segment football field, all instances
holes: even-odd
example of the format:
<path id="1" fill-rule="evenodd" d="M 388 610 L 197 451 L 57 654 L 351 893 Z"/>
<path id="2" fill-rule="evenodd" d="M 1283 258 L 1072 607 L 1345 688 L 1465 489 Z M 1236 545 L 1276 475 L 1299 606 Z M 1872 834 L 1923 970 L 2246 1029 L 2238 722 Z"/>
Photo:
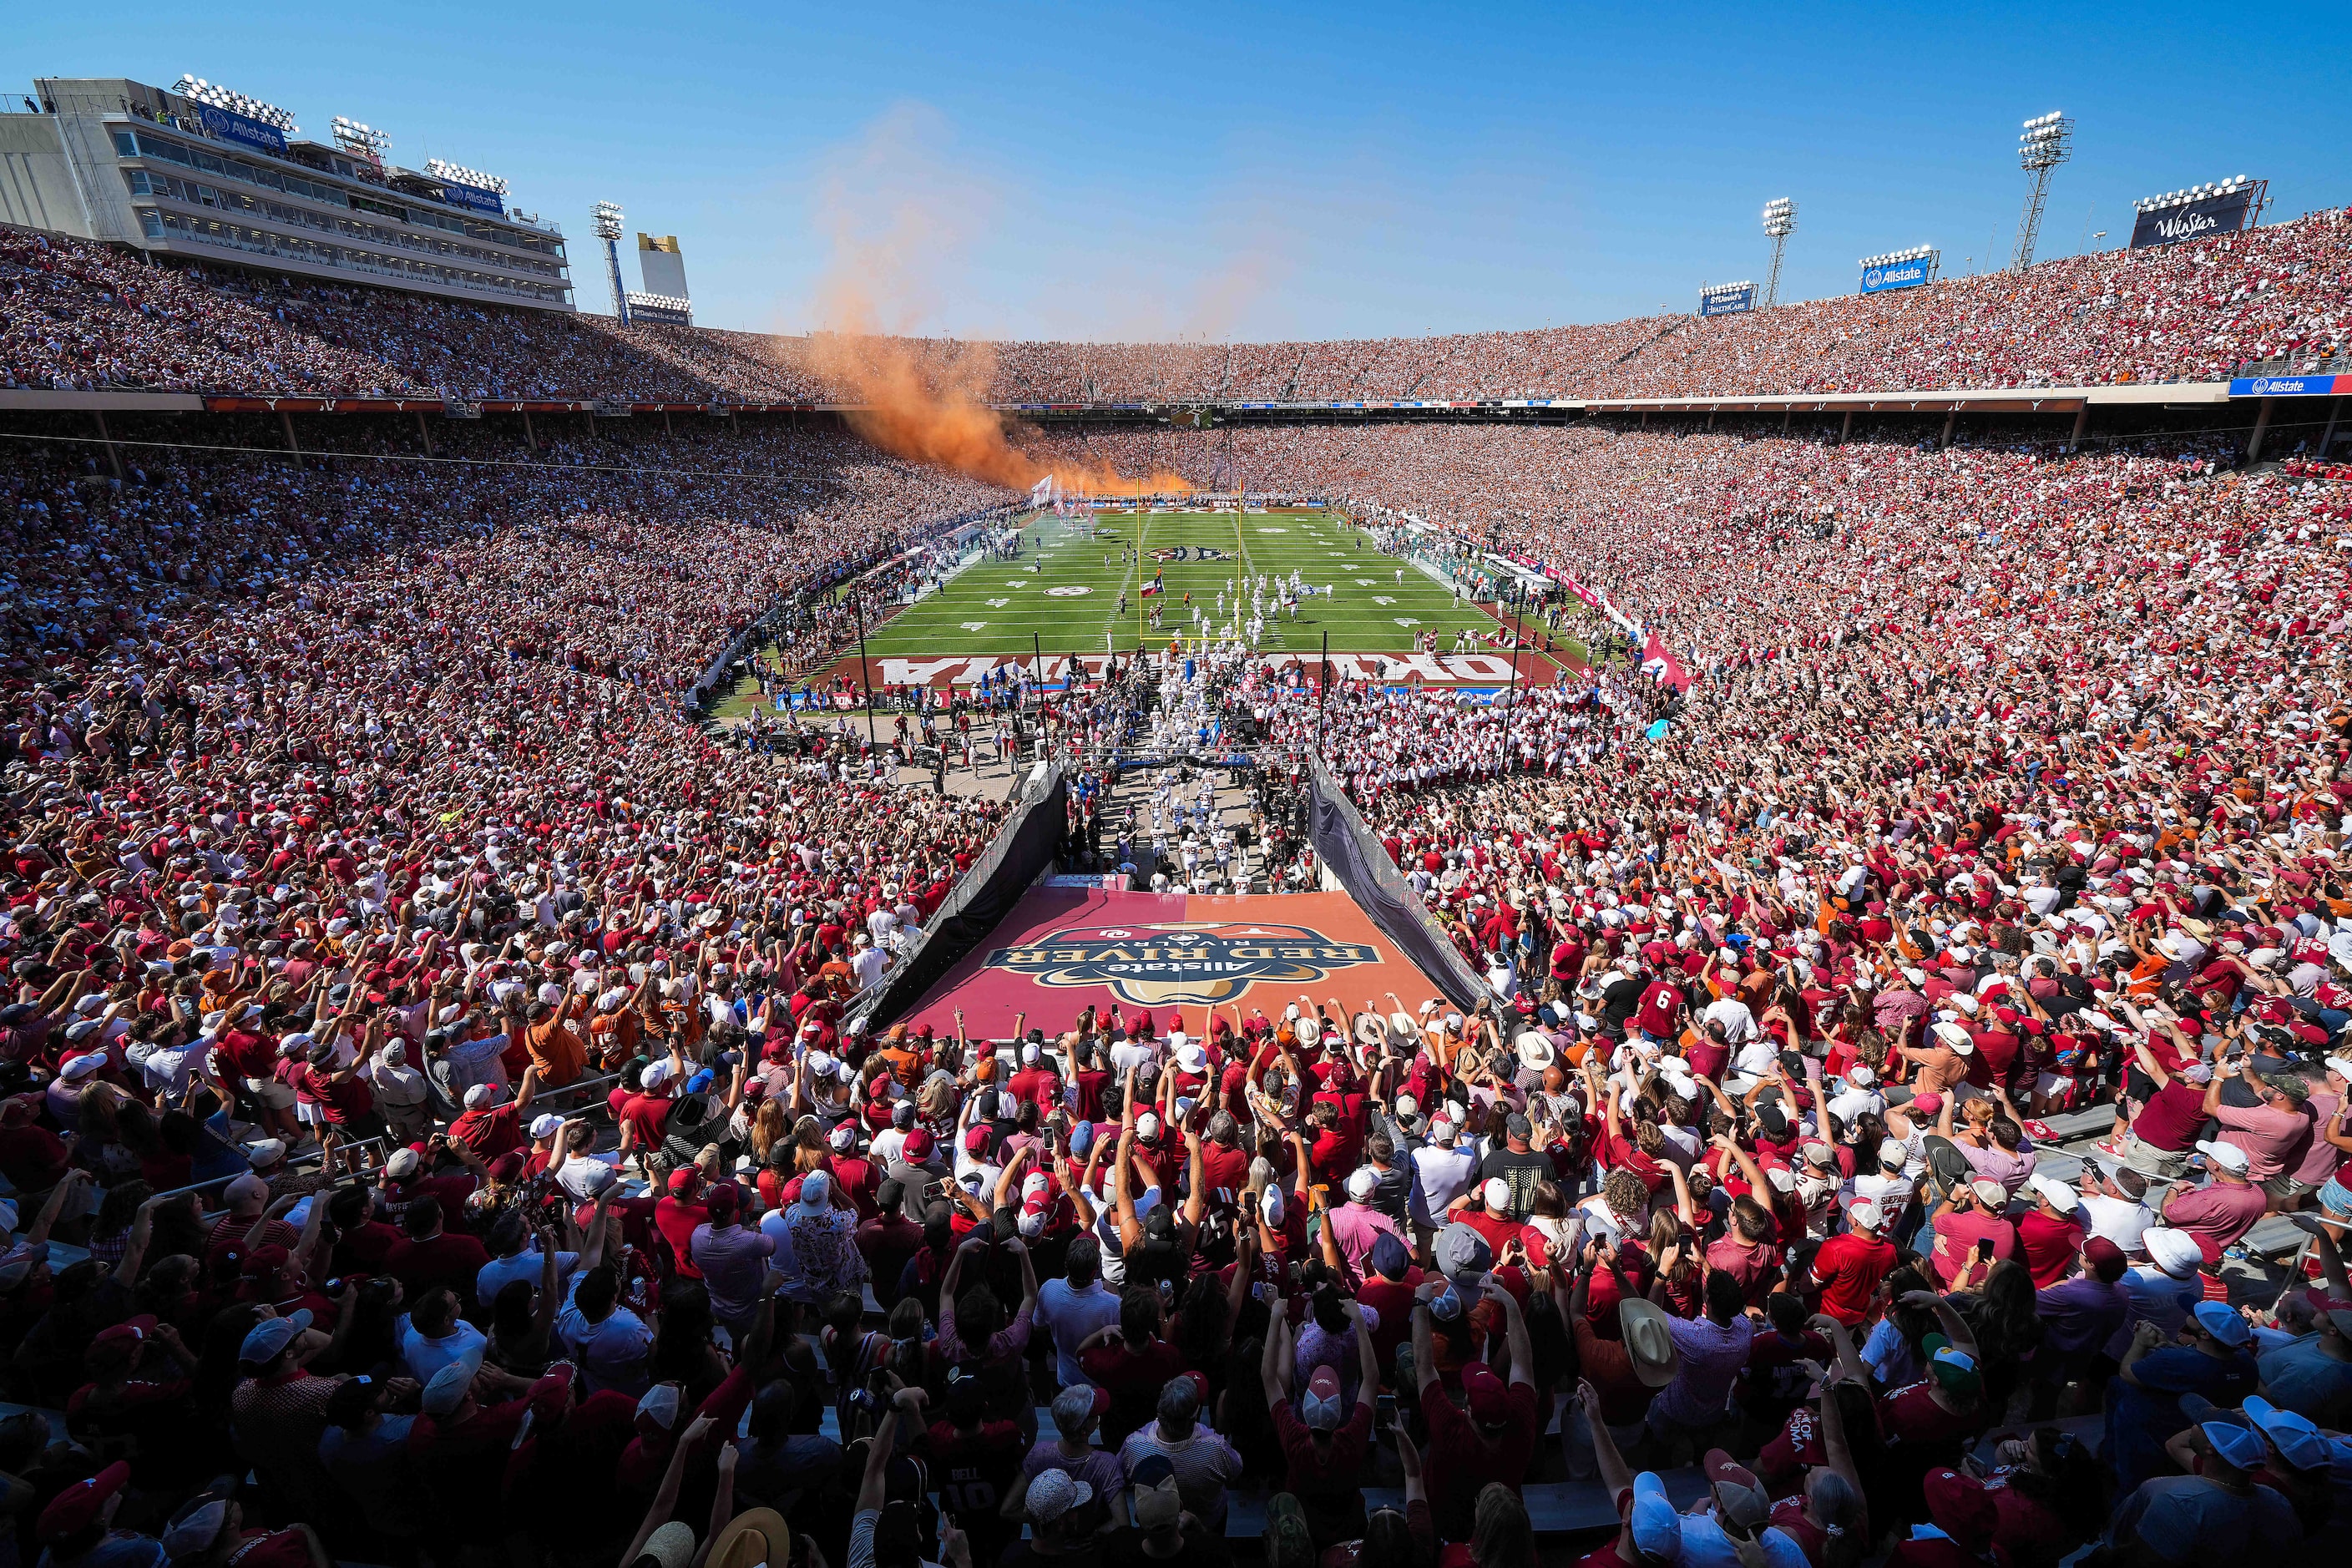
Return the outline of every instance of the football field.
<path id="1" fill-rule="evenodd" d="M 982 667 L 1043 659 L 1049 680 L 1075 657 L 1093 669 L 1108 653 L 1167 647 L 1172 637 L 1213 636 L 1246 612 L 1257 575 L 1268 579 L 1265 622 L 1255 646 L 1265 656 L 1319 657 L 1327 634 L 1331 653 L 1375 657 L 1346 660 L 1344 673 L 1369 679 L 1381 673 L 1381 660 L 1411 661 L 1425 679 L 1507 681 L 1508 659 L 1486 640 L 1498 629 L 1494 616 L 1410 564 L 1382 553 L 1339 515 L 1304 511 L 1106 511 L 1097 514 L 1093 535 L 1049 515 L 1030 523 L 1015 560 L 987 559 L 967 567 L 939 591 L 898 611 L 866 636 L 875 685 L 964 679 L 966 670 L 946 671 L 942 661 L 966 660 Z M 1297 616 L 1276 606 L 1294 573 L 1309 592 L 1298 596 Z M 1446 666 L 1464 630 L 1474 635 L 1469 668 Z M 1532 657 L 1523 660 L 1521 679 L 1551 679 L 1553 669 Z M 1437 633 L 1437 653 L 1414 658 L 1417 637 Z"/>
<path id="2" fill-rule="evenodd" d="M 1246 512 L 1103 510 L 1087 528 L 1047 514 L 1029 522 L 1015 559 L 980 559 L 917 603 L 901 606 L 867 630 L 863 661 L 854 648 L 800 681 L 850 691 L 910 685 L 966 688 L 1012 666 L 1049 686 L 1098 677 L 1110 658 L 1215 637 L 1239 618 L 1244 639 L 1256 576 L 1266 576 L 1265 620 L 1254 646 L 1270 666 L 1319 666 L 1328 634 L 1331 679 L 1343 681 L 1416 682 L 1491 692 L 1511 684 L 1545 684 L 1585 664 L 1585 648 L 1565 638 L 1549 654 L 1498 646 L 1496 616 L 1410 563 L 1378 552 L 1369 538 L 1336 513 L 1279 510 Z M 748 680 L 719 706 L 719 719 L 738 719 L 763 706 Z M 1309 592 L 1297 595 L 1297 616 L 1276 608 L 1294 572 Z M 1435 648 L 1424 652 L 1419 638 L 1434 633 Z"/>
<path id="3" fill-rule="evenodd" d="M 871 656 L 1030 655 L 1034 637 L 1045 651 L 1067 654 L 1164 647 L 1172 633 L 1192 634 L 1195 608 L 1213 629 L 1228 619 L 1242 580 L 1267 575 L 1269 613 L 1261 646 L 1268 652 L 1318 651 L 1328 632 L 1334 651 L 1409 649 L 1416 634 L 1436 628 L 1447 647 L 1458 629 L 1494 630 L 1493 616 L 1465 604 L 1420 570 L 1381 554 L 1343 520 L 1323 513 L 1103 512 L 1092 539 L 1049 516 L 1029 525 L 1015 561 L 987 560 L 966 569 L 940 592 L 898 611 L 866 640 Z M 1312 592 L 1300 599 L 1298 616 L 1271 615 L 1276 577 L 1286 584 L 1295 571 Z M 1153 632 L 1140 617 L 1157 605 L 1161 627 Z M 1158 577 L 1163 592 L 1146 598 L 1141 590 Z"/>

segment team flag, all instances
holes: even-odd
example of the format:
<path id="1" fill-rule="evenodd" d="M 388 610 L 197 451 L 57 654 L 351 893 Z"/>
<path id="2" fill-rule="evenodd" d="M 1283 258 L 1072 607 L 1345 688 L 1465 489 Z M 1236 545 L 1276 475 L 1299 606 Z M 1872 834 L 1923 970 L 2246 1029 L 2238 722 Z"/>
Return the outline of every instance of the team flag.
<path id="1" fill-rule="evenodd" d="M 1143 586 L 1140 592 L 1141 596 L 1150 596 L 1161 594 L 1164 590 L 1163 577 L 1165 573 L 1156 573 L 1152 581 Z"/>

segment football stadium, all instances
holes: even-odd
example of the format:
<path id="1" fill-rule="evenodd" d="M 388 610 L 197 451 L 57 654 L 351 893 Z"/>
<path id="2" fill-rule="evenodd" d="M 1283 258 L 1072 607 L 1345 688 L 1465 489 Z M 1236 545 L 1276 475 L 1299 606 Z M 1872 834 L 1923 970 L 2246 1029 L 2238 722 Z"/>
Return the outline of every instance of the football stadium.
<path id="1" fill-rule="evenodd" d="M 2327 1562 L 2352 1458 L 2352 883 L 2339 866 L 2352 826 L 2352 186 L 2275 170 L 2090 201 L 2156 159 L 2221 162 L 2230 110 L 2069 116 L 2004 80 L 1980 178 L 1905 140 L 1885 155 L 2015 216 L 1985 243 L 1874 251 L 1825 292 L 1806 244 L 1863 198 L 1790 185 L 1703 260 L 1654 201 L 1592 219 L 1655 310 L 1489 268 L 1465 234 L 1442 279 L 1367 221 L 1247 333 L 964 335 L 992 271 L 921 331 L 743 307 L 719 210 L 608 122 L 564 153 L 611 196 L 551 217 L 516 181 L 420 152 L 455 131 L 357 121 L 344 79 L 289 65 L 221 82 L 152 68 L 125 28 L 100 76 L 37 75 L 0 125 L 0 805 L 10 850 L 0 872 L 0 1510 L 43 1567 L 963 1568 L 2168 1565 Z M 1024 157 L 1150 157 L 1150 133 L 1121 121 L 1074 151 L 1022 120 Z M 980 114 L 1046 117 L 1066 87 L 1041 63 Z M 894 48 L 875 69 L 868 112 L 931 84 Z M 1332 60 L 1435 44 L 1370 21 Z M 1410 329 L 1440 293 L 1494 326 Z M 2309 69 L 2273 37 L 2243 47 L 2280 79 Z M 1080 254 L 1078 225 L 1026 251 L 1041 269 Z M 1490 84 L 1429 56 L 1466 113 Z M 518 54 L 514 92 L 573 90 Z"/>

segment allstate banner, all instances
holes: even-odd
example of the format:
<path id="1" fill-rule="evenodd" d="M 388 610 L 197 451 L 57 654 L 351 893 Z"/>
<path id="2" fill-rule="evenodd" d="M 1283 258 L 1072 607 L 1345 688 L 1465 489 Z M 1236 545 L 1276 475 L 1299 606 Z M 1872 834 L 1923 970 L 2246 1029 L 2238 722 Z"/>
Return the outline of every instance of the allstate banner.
<path id="1" fill-rule="evenodd" d="M 1699 314 L 1703 317 L 1748 312 L 1754 309 L 1755 287 L 1752 283 L 1745 283 L 1735 287 L 1704 289 L 1701 294 Z"/>
<path id="2" fill-rule="evenodd" d="M 2232 379 L 2228 395 L 2232 397 L 2296 396 L 2336 395 L 2352 393 L 2352 375 L 2279 375 L 2273 376 Z"/>
<path id="3" fill-rule="evenodd" d="M 2256 186 L 2249 185 L 2240 189 L 2165 207 L 2142 210 L 2137 216 L 2129 247 L 2150 247 L 2186 241 L 2218 233 L 2232 233 L 2244 227 Z"/>
<path id="4" fill-rule="evenodd" d="M 1918 287 L 1927 282 L 1927 262 L 1923 258 L 1866 268 L 1862 276 L 1862 290 L 1864 294 Z"/>
<path id="5" fill-rule="evenodd" d="M 198 104 L 199 121 L 208 133 L 223 140 L 237 142 L 282 156 L 289 150 L 285 138 L 276 128 L 262 121 L 209 104 Z"/>
<path id="6" fill-rule="evenodd" d="M 502 199 L 494 192 L 456 182 L 445 181 L 443 186 L 446 201 L 495 216 L 503 216 Z"/>

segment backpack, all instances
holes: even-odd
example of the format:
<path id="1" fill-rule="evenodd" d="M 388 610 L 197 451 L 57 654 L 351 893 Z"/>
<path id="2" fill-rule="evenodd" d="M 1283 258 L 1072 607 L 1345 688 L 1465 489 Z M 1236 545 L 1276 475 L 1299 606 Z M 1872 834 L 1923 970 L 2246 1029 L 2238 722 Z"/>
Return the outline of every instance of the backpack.
<path id="1" fill-rule="evenodd" d="M 664 1152 L 675 1164 L 692 1164 L 706 1146 L 718 1141 L 717 1134 L 724 1132 L 729 1112 L 705 1091 L 683 1095 L 674 1103 L 665 1130 Z"/>

